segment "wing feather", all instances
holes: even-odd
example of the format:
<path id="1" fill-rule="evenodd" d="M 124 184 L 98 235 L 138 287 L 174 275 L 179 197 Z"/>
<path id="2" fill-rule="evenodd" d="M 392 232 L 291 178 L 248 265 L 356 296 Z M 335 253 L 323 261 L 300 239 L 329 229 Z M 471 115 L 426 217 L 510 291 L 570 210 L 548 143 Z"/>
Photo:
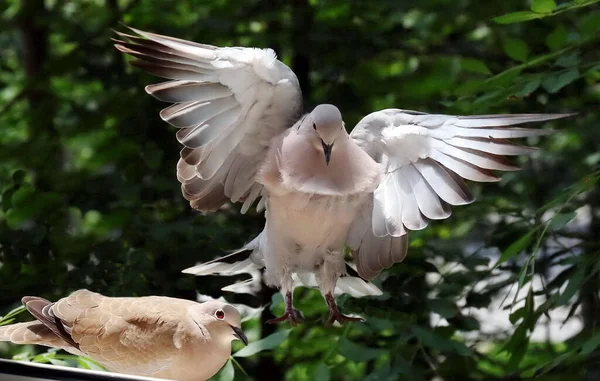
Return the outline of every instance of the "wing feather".
<path id="1" fill-rule="evenodd" d="M 472 203 L 474 199 L 463 179 L 481 182 L 493 182 L 501 179 L 491 171 L 514 171 L 520 168 L 507 160 L 504 156 L 530 154 L 534 148 L 517 145 L 508 139 L 547 135 L 552 130 L 514 127 L 519 124 L 546 121 L 568 117 L 574 114 L 511 114 L 467 116 L 456 116 L 426 113 L 408 110 L 389 109 L 371 113 L 363 118 L 353 130 L 350 136 L 361 148 L 384 167 L 384 175 L 373 195 L 373 200 L 351 226 L 347 242 L 353 251 L 359 274 L 369 280 L 382 270 L 404 259 L 407 245 L 407 230 L 419 230 L 425 228 L 429 219 L 445 219 L 451 215 L 450 205 L 462 205 Z"/>
<path id="2" fill-rule="evenodd" d="M 200 211 L 205 206 L 214 210 L 220 200 L 244 201 L 242 212 L 248 211 L 249 204 L 259 198 L 263 187 L 255 182 L 253 177 L 266 154 L 270 139 L 293 125 L 302 112 L 302 96 L 296 76 L 288 67 L 278 60 L 272 49 L 241 48 L 237 47 L 223 48 L 193 42 L 130 28 L 135 35 L 117 32 L 120 39 L 113 39 L 118 50 L 135 58 L 131 64 L 170 81 L 146 86 L 146 92 L 161 101 L 173 103 L 160 112 L 161 118 L 178 129 L 176 137 L 183 146 L 177 168 L 177 178 L 181 182 L 183 196 Z M 209 198 L 204 202 L 203 197 Z"/>

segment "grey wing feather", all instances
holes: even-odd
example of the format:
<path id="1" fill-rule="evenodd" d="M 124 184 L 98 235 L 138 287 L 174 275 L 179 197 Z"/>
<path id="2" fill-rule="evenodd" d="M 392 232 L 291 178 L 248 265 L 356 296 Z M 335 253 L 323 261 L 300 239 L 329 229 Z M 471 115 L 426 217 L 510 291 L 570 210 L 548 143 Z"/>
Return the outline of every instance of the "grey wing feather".
<path id="1" fill-rule="evenodd" d="M 288 67 L 278 60 L 271 49 L 238 48 L 222 48 L 183 40 L 130 28 L 138 36 L 117 32 L 121 39 L 114 39 L 117 50 L 136 58 L 131 64 L 160 77 L 171 79 L 166 82 L 147 86 L 145 91 L 159 100 L 173 104 L 160 112 L 161 118 L 179 129 L 176 134 L 177 140 L 184 146 L 177 167 L 177 177 L 181 184 L 183 195 L 196 210 L 215 210 L 228 200 L 244 203 L 243 214 L 258 199 L 263 196 L 263 186 L 253 180 L 266 153 L 270 139 L 291 126 L 302 111 L 302 98 L 297 78 Z"/>
<path id="2" fill-rule="evenodd" d="M 463 205 L 475 201 L 463 179 L 481 182 L 491 182 L 500 180 L 492 171 L 514 171 L 520 168 L 509 162 L 504 156 L 529 154 L 536 149 L 518 145 L 506 139 L 520 138 L 551 134 L 552 130 L 512 127 L 519 124 L 546 121 L 568 117 L 574 114 L 512 114 L 465 116 L 437 115 L 407 110 L 387 109 L 370 114 L 361 120 L 350 135 L 361 148 L 384 167 L 385 174 L 373 195 L 373 202 L 368 205 L 361 219 L 353 224 L 347 241 L 355 253 L 359 274 L 368 279 L 394 263 L 402 260 L 406 254 L 407 239 L 395 240 L 406 236 L 408 230 L 420 230 L 427 226 L 428 220 L 445 219 L 451 215 L 450 205 Z"/>

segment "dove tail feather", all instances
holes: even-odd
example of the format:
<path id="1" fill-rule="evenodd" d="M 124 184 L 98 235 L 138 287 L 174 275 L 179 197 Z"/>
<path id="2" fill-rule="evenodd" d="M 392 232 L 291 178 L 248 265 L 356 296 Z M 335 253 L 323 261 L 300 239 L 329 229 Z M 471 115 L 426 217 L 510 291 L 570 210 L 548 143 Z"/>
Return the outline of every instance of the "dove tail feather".
<path id="1" fill-rule="evenodd" d="M 22 301 L 28 311 L 41 323 L 56 335 L 70 345 L 79 350 L 79 345 L 75 342 L 71 336 L 66 330 L 61 320 L 54 315 L 52 311 L 52 308 L 54 304 L 45 299 L 38 297 L 23 297 Z"/>
<path id="2" fill-rule="evenodd" d="M 376 286 L 374 284 L 363 279 L 352 265 L 346 262 L 346 274 L 337 279 L 334 291 L 334 295 L 348 294 L 356 298 L 367 296 L 377 296 L 382 295 L 382 291 Z M 309 288 L 319 288 L 316 278 L 314 273 L 298 273 L 293 275 L 294 283 L 294 287 L 302 286 Z"/>
<path id="3" fill-rule="evenodd" d="M 27 344 L 42 345 L 50 347 L 61 347 L 65 345 L 64 341 L 43 324 L 38 321 L 32 321 L 30 322 L 18 323 L 0 327 L 0 341 L 8 341 L 17 344 Z"/>
<path id="4" fill-rule="evenodd" d="M 367 296 L 379 296 L 383 294 L 381 290 L 371 282 L 368 282 L 359 277 L 349 276 L 343 276 L 338 279 L 336 285 L 335 294 L 348 294 L 356 298 Z"/>
<path id="5" fill-rule="evenodd" d="M 224 256 L 219 257 L 207 262 L 199 264 L 184 270 L 182 272 L 187 274 L 191 274 L 199 276 L 212 275 L 222 275 L 229 276 L 244 273 L 253 274 L 265 267 L 260 256 L 259 242 L 261 234 L 253 240 L 242 248 Z"/>

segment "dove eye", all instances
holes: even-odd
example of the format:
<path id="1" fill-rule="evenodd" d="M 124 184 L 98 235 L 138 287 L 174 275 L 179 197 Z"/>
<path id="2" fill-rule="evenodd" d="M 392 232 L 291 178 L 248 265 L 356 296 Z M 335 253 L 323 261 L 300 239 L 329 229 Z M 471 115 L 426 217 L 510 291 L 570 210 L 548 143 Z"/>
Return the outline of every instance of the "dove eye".
<path id="1" fill-rule="evenodd" d="M 317 128 L 316 129 L 316 125 L 317 124 L 313 123 L 313 129 L 316 130 Z"/>
<path id="2" fill-rule="evenodd" d="M 222 320 L 224 318 L 225 314 L 223 310 L 217 310 L 215 314 L 215 315 L 217 318 Z"/>

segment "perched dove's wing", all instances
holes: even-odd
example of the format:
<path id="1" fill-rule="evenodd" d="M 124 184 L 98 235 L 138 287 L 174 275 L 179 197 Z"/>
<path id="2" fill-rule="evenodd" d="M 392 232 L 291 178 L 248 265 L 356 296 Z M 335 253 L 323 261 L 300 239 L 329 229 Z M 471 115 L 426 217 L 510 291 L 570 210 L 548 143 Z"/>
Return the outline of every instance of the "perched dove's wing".
<path id="1" fill-rule="evenodd" d="M 235 337 L 247 344 L 247 339 L 241 330 L 240 312 L 225 302 L 213 301 L 200 304 L 189 300 L 157 296 L 137 297 L 108 297 L 83 289 L 53 303 L 38 297 L 23 297 L 23 304 L 38 320 L 0 327 L 0 341 L 10 341 L 20 344 L 35 344 L 61 348 L 75 355 L 87 356 L 114 372 L 185 381 L 208 380 L 223 366 L 231 353 L 231 342 Z M 219 310 L 228 312 L 223 322 L 213 315 Z"/>
<path id="2" fill-rule="evenodd" d="M 85 290 L 80 290 L 54 304 L 51 312 L 62 322 L 73 341 L 78 343 L 80 350 L 101 363 L 108 364 L 110 369 L 126 373 L 143 374 L 151 374 L 168 368 L 172 360 L 185 341 L 195 338 L 199 328 L 195 326 L 186 327 L 187 321 L 184 317 L 188 315 L 187 310 L 192 302 L 183 300 L 154 296 L 135 298 L 110 298 Z"/>
<path id="3" fill-rule="evenodd" d="M 573 114 L 521 114 L 466 116 L 439 115 L 398 109 L 387 109 L 369 114 L 360 121 L 351 134 L 356 143 L 375 160 L 383 165 L 385 173 L 364 216 L 353 224 L 347 243 L 355 252 L 359 273 L 369 279 L 378 274 L 382 269 L 402 260 L 405 256 L 407 240 L 406 236 L 407 230 L 421 230 L 427 226 L 428 219 L 445 219 L 451 215 L 450 205 L 463 205 L 475 201 L 463 179 L 481 182 L 499 181 L 491 170 L 511 171 L 520 169 L 505 159 L 503 155 L 522 155 L 531 153 L 534 149 L 512 143 L 507 139 L 544 135 L 553 132 L 548 130 L 510 127 L 523 123 L 551 120 L 566 117 Z"/>
<path id="4" fill-rule="evenodd" d="M 116 40 L 115 47 L 122 52 L 138 58 L 132 64 L 160 77 L 172 80 L 146 87 L 146 91 L 157 99 L 174 104 L 162 110 L 160 114 L 163 120 L 178 128 L 177 139 L 184 146 L 177 167 L 177 176 L 182 185 L 183 195 L 196 210 L 216 210 L 228 199 L 234 202 L 243 201 L 242 214 L 262 195 L 263 186 L 255 182 L 254 177 L 266 153 L 270 139 L 293 125 L 302 113 L 302 96 L 296 76 L 289 68 L 277 59 L 273 50 L 267 49 L 231 47 L 221 48 L 141 31 L 130 28 L 140 36 L 118 33 L 125 41 Z"/>

